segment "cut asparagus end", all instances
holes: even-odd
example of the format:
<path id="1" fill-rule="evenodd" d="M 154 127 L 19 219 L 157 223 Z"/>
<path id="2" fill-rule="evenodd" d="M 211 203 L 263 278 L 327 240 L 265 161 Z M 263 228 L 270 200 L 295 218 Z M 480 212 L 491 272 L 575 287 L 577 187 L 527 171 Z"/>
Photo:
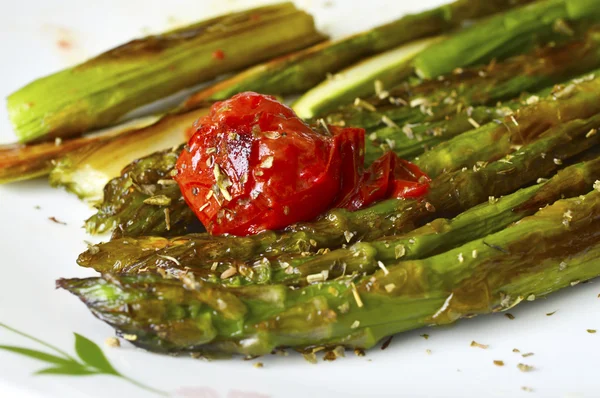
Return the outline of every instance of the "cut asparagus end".
<path id="1" fill-rule="evenodd" d="M 82 148 L 96 145 L 113 137 L 125 134 L 136 128 L 142 128 L 157 121 L 156 116 L 137 119 L 119 126 L 107 129 L 85 137 L 65 140 L 57 139 L 53 142 L 45 142 L 31 145 L 15 144 L 0 146 L 0 184 L 25 180 L 43 176 L 49 174 L 55 166 L 57 161 Z"/>
<path id="2" fill-rule="evenodd" d="M 163 34 L 135 40 L 100 55 L 82 64 L 34 81 L 8 97 L 8 113 L 20 142 L 27 142 L 79 135 L 88 131 L 114 124 L 123 116 L 137 108 L 199 83 L 210 80 L 220 75 L 247 67 L 270 58 L 303 48 L 321 41 L 324 37 L 316 31 L 312 17 L 304 12 L 298 10 L 289 2 L 226 15 Z"/>
<path id="3" fill-rule="evenodd" d="M 411 60 L 420 52 L 429 46 L 440 41 L 442 37 L 435 37 L 416 41 L 378 55 L 341 71 L 312 89 L 299 98 L 292 107 L 301 118 L 311 118 L 332 110 L 343 104 L 350 102 L 356 98 L 373 95 L 374 89 L 374 83 L 377 79 L 386 87 L 396 85 L 412 74 Z"/>
<path id="4" fill-rule="evenodd" d="M 15 182 L 40 177 L 48 174 L 54 167 L 53 162 L 60 158 L 66 154 L 91 143 L 96 142 L 99 138 L 80 138 L 82 139 L 71 140 L 64 144 L 59 142 L 55 143 L 46 143 L 30 146 L 18 144 L 4 145 L 0 146 L 0 184 Z"/>
<path id="5" fill-rule="evenodd" d="M 98 142 L 80 149 L 59 160 L 50 174 L 50 185 L 64 187 L 88 202 L 97 203 L 102 201 L 104 187 L 112 179 L 119 176 L 123 168 L 132 162 L 147 155 L 147 154 L 169 148 L 177 147 L 187 141 L 187 135 L 196 120 L 207 113 L 206 108 L 185 113 L 165 116 L 155 123 L 145 128 L 134 130 L 120 136 Z"/>

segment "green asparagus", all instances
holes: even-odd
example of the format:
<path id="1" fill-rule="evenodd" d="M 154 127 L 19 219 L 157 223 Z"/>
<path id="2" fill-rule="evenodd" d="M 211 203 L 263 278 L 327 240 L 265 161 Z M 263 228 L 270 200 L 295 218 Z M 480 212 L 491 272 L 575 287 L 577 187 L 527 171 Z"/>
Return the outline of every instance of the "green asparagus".
<path id="1" fill-rule="evenodd" d="M 106 195 L 115 198 L 114 202 L 104 203 L 98 207 L 101 214 L 111 213 L 117 210 L 123 219 L 135 220 L 135 222 L 124 224 L 118 224 L 115 218 L 101 219 L 94 217 L 87 221 L 86 228 L 91 229 L 98 233 L 102 233 L 115 229 L 115 237 L 125 228 L 133 235 L 146 234 L 159 234 L 165 231 L 173 231 L 179 233 L 186 232 L 196 219 L 181 195 L 179 187 L 172 178 L 171 173 L 179 155 L 179 148 L 174 148 L 161 157 L 160 162 L 154 162 L 153 159 L 143 158 L 135 161 L 123 170 L 123 175 L 126 181 L 126 186 L 121 185 L 120 181 L 114 180 L 108 183 L 105 188 Z M 153 201 L 152 198 L 168 198 L 167 202 Z M 150 159 L 153 168 L 148 168 L 147 163 Z M 169 198 L 178 198 L 173 201 Z"/>
<path id="2" fill-rule="evenodd" d="M 428 122 L 441 121 L 451 115 L 468 113 L 471 106 L 494 105 L 499 101 L 511 100 L 525 93 L 536 94 L 541 97 L 549 94 L 547 87 L 588 73 L 595 74 L 600 63 L 600 30 L 598 26 L 592 26 L 583 36 L 562 46 L 550 45 L 540 49 L 499 62 L 492 62 L 488 65 L 461 70 L 436 80 L 421 81 L 416 84 L 404 84 L 379 91 L 378 95 L 363 100 L 376 109 L 374 113 L 363 108 L 349 105 L 327 115 L 325 119 L 328 123 L 350 126 L 361 126 L 370 133 L 384 125 L 384 116 L 399 126 L 410 124 L 410 129 L 415 129 Z M 532 101 L 536 98 L 527 97 Z"/>
<path id="3" fill-rule="evenodd" d="M 325 38 L 315 29 L 312 17 L 304 12 L 296 9 L 292 3 L 283 3 L 225 15 L 159 35 L 136 40 L 113 49 L 77 66 L 37 80 L 8 97 L 8 112 L 20 142 L 26 142 L 78 135 L 90 130 L 111 125 L 132 110 L 196 84 L 210 80 L 221 74 L 241 69 L 270 58 L 309 46 Z"/>
<path id="4" fill-rule="evenodd" d="M 121 176 L 108 182 L 99 212 L 86 223 L 91 232 L 114 229 L 112 241 L 88 247 L 77 262 L 101 273 L 102 277 L 57 280 L 57 285 L 79 297 L 95 316 L 111 325 L 120 336 L 150 351 L 211 357 L 239 354 L 249 356 L 263 355 L 284 347 L 309 353 L 371 348 L 388 335 L 424 326 L 448 324 L 464 317 L 506 310 L 526 299 L 531 300 L 600 275 L 600 77 L 588 72 L 600 65 L 600 29 L 592 25 L 600 16 L 593 0 L 543 0 L 494 17 L 456 33 L 464 41 L 446 40 L 438 62 L 427 49 L 419 54 L 415 63 L 423 77 L 456 63 L 481 63 L 492 53 L 501 58 L 539 42 L 559 38 L 558 44 L 481 67 L 458 70 L 434 80 L 411 79 L 396 87 L 386 88 L 383 81 L 376 82 L 374 97 L 361 99 L 313 123 L 364 126 L 368 133 L 367 161 L 388 149 L 411 159 L 433 178 L 426 195 L 417 199 L 389 199 L 354 212 L 334 208 L 313 221 L 293 224 L 281 231 L 267 231 L 246 237 L 216 236 L 197 232 L 198 221 L 183 200 L 173 176 L 189 111 L 180 111 L 148 128 L 155 149 L 164 149 L 128 164 Z M 140 130 L 98 142 L 98 147 L 126 150 L 120 144 L 139 138 Z M 472 12 L 479 16 L 512 7 L 505 0 L 495 0 Z M 438 16 L 439 9 L 389 25 L 394 29 Z M 459 11 L 470 2 L 461 0 L 449 6 L 449 21 L 467 16 Z M 430 36 L 432 27 L 415 25 L 415 32 L 402 32 L 389 43 L 406 35 Z M 319 55 L 274 64 L 279 78 L 283 65 L 319 60 Z M 249 75 L 212 91 L 233 89 L 236 83 L 247 84 Z M 162 141 L 166 127 L 180 134 L 176 139 Z M 82 148 L 74 159 L 95 159 Z M 548 86 L 575 76 L 580 77 L 553 87 Z M 282 90 L 292 89 L 298 83 L 291 80 Z M 56 175 L 68 174 L 68 165 Z M 339 46 L 342 55 L 350 47 Z M 362 41 L 346 42 L 357 47 Z"/>
<path id="5" fill-rule="evenodd" d="M 205 101 L 224 98 L 240 91 L 251 90 L 282 95 L 301 92 L 313 86 L 325 77 L 325 74 L 373 51 L 378 52 L 411 39 L 455 27 L 465 20 L 481 17 L 521 4 L 529 3 L 529 0 L 514 1 L 500 0 L 492 2 L 478 2 L 461 0 L 433 11 L 423 13 L 417 16 L 409 16 L 370 31 L 336 42 L 323 43 L 305 50 L 270 61 L 266 64 L 257 66 L 228 80 L 216 84 L 190 98 L 185 107 L 188 110 L 193 110 Z M 88 140 L 81 140 L 72 143 L 66 141 L 60 151 L 52 148 L 48 143 L 37 146 L 6 146 L 0 149 L 5 156 L 0 183 L 16 181 L 45 175 L 52 170 L 52 163 L 74 149 L 83 145 Z M 53 177 L 53 182 L 71 189 L 81 195 L 89 193 L 92 199 L 99 198 L 106 178 L 95 178 L 111 170 L 121 170 L 127 163 L 127 157 L 122 157 L 110 163 L 113 167 L 105 169 L 97 162 L 92 161 L 84 162 L 76 161 L 79 156 L 75 155 L 60 164 Z M 130 139 L 125 138 L 118 143 L 119 148 L 125 147 Z M 94 145 L 94 152 L 102 152 L 99 145 Z M 106 150 L 111 151 L 118 146 L 108 145 Z M 79 181 L 85 181 L 85 188 L 78 186 Z"/>
<path id="6" fill-rule="evenodd" d="M 424 258 L 446 251 L 472 240 L 481 238 L 501 230 L 513 223 L 533 214 L 539 209 L 564 197 L 574 197 L 587 193 L 589 189 L 600 177 L 600 158 L 577 164 L 560 171 L 547 182 L 542 181 L 537 185 L 522 189 L 505 197 L 491 199 L 462 213 L 452 220 L 444 219 L 437 219 L 422 227 L 405 234 L 392 236 L 369 242 L 359 242 L 346 249 L 339 249 L 309 259 L 298 257 L 289 262 L 295 271 L 290 274 L 280 273 L 276 282 L 297 283 L 306 283 L 310 275 L 315 275 L 325 271 L 330 279 L 340 276 L 341 264 L 345 264 L 343 271 L 349 274 L 354 272 L 363 273 L 371 273 L 379 269 L 379 262 L 386 264 L 392 263 L 399 258 L 403 261 Z"/>
<path id="7" fill-rule="evenodd" d="M 388 51 L 358 63 L 342 70 L 308 91 L 297 100 L 292 106 L 295 112 L 302 118 L 311 118 L 331 112 L 343 104 L 349 103 L 356 98 L 371 94 L 373 90 L 373 82 L 377 80 L 383 85 L 394 86 L 409 78 L 413 73 L 412 61 L 414 57 L 428 47 L 442 40 L 444 37 L 437 36 L 430 38 L 422 39 Z"/>
<path id="8" fill-rule="evenodd" d="M 365 159 L 369 164 L 384 152 L 391 149 L 402 158 L 414 158 L 428 149 L 472 128 L 488 123 L 502 114 L 508 114 L 527 104 L 533 104 L 552 93 L 553 88 L 545 88 L 530 95 L 526 94 L 557 82 L 566 73 L 573 76 L 594 70 L 573 81 L 577 82 L 598 75 L 598 61 L 600 38 L 596 27 L 587 33 L 586 40 L 574 42 L 559 48 L 551 46 L 533 54 L 516 57 L 500 64 L 491 63 L 488 67 L 465 71 L 452 77 L 459 80 L 450 84 L 449 88 L 433 95 L 424 93 L 412 93 L 407 90 L 391 90 L 391 94 L 399 95 L 407 104 L 412 99 L 427 105 L 423 110 L 434 115 L 419 115 L 407 109 L 405 118 L 394 112 L 397 123 L 406 123 L 402 129 L 404 134 L 399 134 L 400 127 L 396 126 L 375 129 L 369 136 L 372 145 L 368 148 Z M 378 110 L 375 114 L 365 113 L 359 116 L 370 118 L 369 125 L 381 120 L 380 109 L 383 101 L 376 99 L 370 101 Z M 521 90 L 521 98 L 504 103 L 499 107 L 476 106 L 514 97 Z M 333 122 L 348 119 L 349 112 L 345 111 L 327 117 Z M 411 89 L 411 91 L 428 86 L 428 81 Z M 488 81 L 487 86 L 480 84 L 479 79 Z M 471 73 L 478 77 L 472 80 L 467 76 Z M 460 113 L 451 116 L 453 107 Z M 565 67 L 562 71 L 554 68 L 559 65 Z M 521 73 L 523 68 L 527 69 L 526 74 Z M 450 116 L 450 120 L 439 120 Z M 349 116 L 351 124 L 353 117 Z"/>
<path id="9" fill-rule="evenodd" d="M 207 355 L 222 354 L 264 355 L 279 347 L 302 349 L 319 346 L 330 347 L 370 348 L 387 335 L 425 326 L 450 323 L 462 317 L 502 310 L 517 304 L 525 298 L 534 299 L 568 286 L 600 275 L 597 259 L 599 255 L 600 192 L 593 191 L 583 197 L 559 201 L 504 230 L 428 259 L 398 262 L 368 277 L 346 277 L 293 290 L 281 285 L 270 285 L 227 288 L 195 280 L 191 274 L 181 274 L 179 279 L 162 278 L 158 276 L 123 276 L 107 274 L 104 278 L 58 280 L 57 286 L 68 290 L 79 297 L 97 317 L 109 324 L 135 345 L 157 352 L 194 352 Z"/>
<path id="10" fill-rule="evenodd" d="M 415 163 L 432 178 L 437 176 L 446 171 L 451 171 L 463 167 L 471 167 L 479 161 L 487 162 L 499 159 L 506 155 L 505 161 L 510 163 L 510 159 L 514 157 L 511 153 L 517 148 L 523 145 L 536 140 L 550 128 L 572 120 L 585 119 L 600 112 L 600 79 L 592 79 L 577 85 L 572 84 L 554 89 L 548 98 L 532 105 L 523 107 L 505 117 L 503 124 L 498 125 L 494 122 L 460 135 L 440 144 L 430 151 L 415 159 Z"/>

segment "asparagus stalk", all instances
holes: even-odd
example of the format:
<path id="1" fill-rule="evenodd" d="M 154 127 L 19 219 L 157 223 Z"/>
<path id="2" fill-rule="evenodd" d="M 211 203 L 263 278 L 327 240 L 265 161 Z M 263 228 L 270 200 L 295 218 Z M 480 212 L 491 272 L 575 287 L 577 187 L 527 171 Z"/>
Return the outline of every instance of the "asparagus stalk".
<path id="1" fill-rule="evenodd" d="M 493 58 L 500 58 L 517 50 L 531 46 L 537 40 L 544 40 L 558 32 L 567 35 L 573 34 L 569 24 L 581 20 L 597 20 L 600 15 L 600 9 L 594 0 L 544 0 L 496 15 L 491 17 L 483 23 L 477 24 L 458 33 L 441 42 L 426 49 L 416 57 L 414 63 L 417 74 L 424 78 L 431 78 L 448 73 L 457 67 L 461 67 L 489 61 Z"/>
<path id="2" fill-rule="evenodd" d="M 61 158 L 52 170 L 49 179 L 51 185 L 64 187 L 81 198 L 92 203 L 100 203 L 103 198 L 103 190 L 114 176 L 120 174 L 124 166 L 134 162 L 146 154 L 162 150 L 166 148 L 176 148 L 187 139 L 187 133 L 197 119 L 207 113 L 206 109 L 199 110 L 165 116 L 152 125 L 88 145 Z M 146 175 L 154 175 L 159 179 L 163 177 L 163 173 L 160 168 L 165 162 L 172 168 L 179 152 L 174 157 L 168 149 L 165 156 L 153 165 L 153 170 L 140 169 L 144 179 Z M 180 196 L 178 190 L 172 194 Z M 129 185 L 123 188 L 129 190 Z"/>
<path id="3" fill-rule="evenodd" d="M 527 216 L 532 215 L 540 209 L 564 197 L 573 197 L 585 194 L 600 177 L 600 157 L 591 161 L 575 164 L 560 171 L 548 181 L 522 189 L 504 197 L 492 200 L 474 207 L 462 213 L 453 219 L 437 219 L 422 227 L 408 233 L 369 242 L 359 242 L 348 248 L 335 250 L 313 258 L 299 257 L 289 261 L 294 268 L 294 274 L 274 271 L 273 279 L 278 283 L 306 284 L 312 275 L 327 272 L 329 278 L 341 277 L 339 264 L 346 264 L 343 270 L 346 274 L 359 273 L 373 273 L 379 269 L 379 263 L 392 264 L 399 258 L 403 261 L 424 258 L 447 251 L 472 240 L 479 239 L 503 229 Z M 162 250 L 163 254 L 168 255 L 167 250 Z"/>
<path id="4" fill-rule="evenodd" d="M 8 112 L 20 142 L 27 142 L 74 136 L 90 130 L 114 124 L 123 116 L 138 107 L 177 92 L 187 87 L 212 79 L 221 74 L 241 69 L 273 57 L 306 47 L 324 39 L 315 29 L 312 17 L 305 12 L 297 10 L 292 3 L 283 3 L 225 15 L 156 36 L 135 40 L 104 53 L 82 64 L 34 81 L 8 97 Z"/>
<path id="5" fill-rule="evenodd" d="M 428 325 L 446 324 L 463 317 L 503 310 L 517 304 L 525 298 L 534 299 L 568 286 L 600 275 L 597 259 L 600 254 L 598 239 L 600 220 L 600 192 L 594 191 L 581 198 L 562 200 L 504 230 L 427 259 L 400 262 L 365 278 L 343 278 L 293 290 L 280 285 L 221 288 L 216 285 L 196 280 L 188 274 L 180 275 L 181 280 L 165 279 L 155 276 L 108 276 L 97 278 L 58 280 L 57 286 L 68 290 L 80 298 L 96 317 L 108 323 L 135 345 L 157 352 L 195 352 L 207 354 L 223 354 L 264 355 L 279 347 L 302 349 L 318 346 L 331 347 L 371 348 L 381 339 L 392 334 Z"/>
<path id="6" fill-rule="evenodd" d="M 572 42 L 562 47 L 549 46 L 540 51 L 510 59 L 500 64 L 491 63 L 488 67 L 471 69 L 450 77 L 461 78 L 455 83 L 449 83 L 450 87 L 432 95 L 424 95 L 418 92 L 410 96 L 408 90 L 395 92 L 408 103 L 411 99 L 429 105 L 424 111 L 433 115 L 419 115 L 406 109 L 408 116 L 404 118 L 396 113 L 398 123 L 407 122 L 403 129 L 405 134 L 399 133 L 399 127 L 385 127 L 374 130 L 369 137 L 372 144 L 366 152 L 366 162 L 372 162 L 384 152 L 391 149 L 402 158 L 412 158 L 435 146 L 477 126 L 483 125 L 499 118 L 499 114 L 508 114 L 528 104 L 534 104 L 541 98 L 551 95 L 554 88 L 545 88 L 532 95 L 524 94 L 534 91 L 570 77 L 581 75 L 574 82 L 592 78 L 599 73 L 597 69 L 600 53 L 600 34 L 595 26 L 587 32 L 585 40 Z M 493 108 L 484 105 L 516 96 L 520 89 L 523 93 L 521 98 L 506 102 L 499 107 Z M 330 117 L 333 122 L 344 119 L 343 112 Z M 472 73 L 486 83 L 466 77 Z M 379 111 L 382 101 L 376 99 L 373 103 Z M 423 90 L 430 82 L 426 82 L 414 88 Z M 382 116 L 376 115 L 368 115 L 376 120 Z M 453 106 L 458 113 L 451 116 Z M 525 74 L 521 73 L 522 68 L 528 69 Z M 439 120 L 450 116 L 450 120 Z M 594 70 L 586 75 L 586 71 Z"/>
<path id="7" fill-rule="evenodd" d="M 398 127 L 383 127 L 372 132 L 368 137 L 371 144 L 365 154 L 365 162 L 369 164 L 386 152 L 390 150 L 402 158 L 418 161 L 418 156 L 439 145 L 466 133 L 483 135 L 493 130 L 502 131 L 498 124 L 508 116 L 514 116 L 516 111 L 527 105 L 536 105 L 542 98 L 551 99 L 552 92 L 565 87 L 565 85 L 558 86 L 545 88 L 532 95 L 522 94 L 520 98 L 502 103 L 498 103 L 496 107 L 484 106 L 468 107 L 463 111 L 464 107 L 459 104 L 457 108 L 459 112 L 455 115 L 445 115 L 446 120 L 430 122 L 406 124 L 401 134 Z M 596 74 L 592 73 L 572 81 L 576 82 L 593 78 Z"/>
<path id="8" fill-rule="evenodd" d="M 408 124 L 403 128 L 408 134 L 396 127 L 385 127 L 377 129 L 368 135 L 365 154 L 365 164 L 370 164 L 386 152 L 391 150 L 402 158 L 412 160 L 425 152 L 450 139 L 473 129 L 477 126 L 482 126 L 503 117 L 506 113 L 517 109 L 523 104 L 518 99 L 504 104 L 501 108 L 497 107 L 478 106 L 471 109 L 467 112 L 463 112 L 449 117 L 447 121 L 427 122 L 414 125 Z"/>
<path id="9" fill-rule="evenodd" d="M 312 117 L 321 115 L 339 106 L 352 101 L 359 94 L 369 94 L 373 92 L 373 82 L 377 79 L 398 83 L 416 70 L 422 77 L 433 78 L 449 73 L 457 68 L 483 63 L 495 59 L 503 59 L 530 49 L 541 43 L 559 40 L 566 40 L 576 33 L 570 28 L 568 35 L 561 31 L 556 32 L 555 21 L 564 21 L 563 18 L 576 23 L 576 30 L 589 26 L 589 20 L 600 16 L 596 6 L 577 2 L 577 11 L 567 5 L 568 0 L 546 0 L 532 5 L 505 12 L 477 24 L 464 33 L 460 31 L 446 40 L 428 41 L 426 45 L 407 47 L 405 51 L 406 56 L 399 62 L 395 59 L 362 64 L 348 68 L 340 73 L 341 78 L 328 80 L 308 91 L 294 103 L 293 107 L 301 117 Z M 482 45 L 481 31 L 494 36 L 493 44 Z M 434 74 L 428 72 L 436 67 L 440 63 L 439 70 Z M 477 42 L 476 50 L 472 50 L 470 42 Z M 518 27 L 511 27 L 516 22 Z M 582 18 L 584 23 L 578 23 Z M 585 13 L 589 8 L 590 14 Z M 442 52 L 445 56 L 439 57 Z"/>
<path id="10" fill-rule="evenodd" d="M 483 17 L 533 1 L 531 0 L 495 0 L 491 1 L 471 0 L 460 0 L 414 15 L 406 15 L 399 19 L 365 32 L 337 41 L 323 43 L 251 68 L 233 77 L 197 93 L 189 98 L 184 106 L 193 108 L 210 101 L 226 99 L 240 92 L 251 91 L 277 95 L 286 95 L 299 94 L 313 87 L 326 78 L 327 74 L 336 72 L 360 59 L 380 53 L 414 40 L 435 35 L 458 28 L 467 21 Z"/>
<path id="11" fill-rule="evenodd" d="M 600 134 L 589 134 L 600 127 L 600 113 L 588 119 L 567 122 L 548 131 L 542 138 L 521 148 L 510 161 L 498 161 L 479 167 L 442 174 L 432 182 L 430 191 L 425 200 L 389 200 L 355 212 L 338 209 L 330 211 L 317 221 L 295 225 L 280 233 L 270 231 L 245 238 L 229 237 L 212 237 L 208 235 L 192 235 L 173 239 L 145 238 L 122 238 L 93 247 L 79 256 L 78 262 L 81 266 L 93 268 L 100 272 L 127 272 L 131 269 L 136 269 L 136 263 L 144 260 L 153 254 L 152 249 L 159 250 L 172 246 L 167 257 L 160 257 L 160 263 L 167 267 L 179 264 L 199 264 L 198 268 L 222 264 L 227 267 L 245 265 L 254 261 L 260 267 L 266 265 L 262 257 L 271 258 L 284 254 L 289 255 L 303 253 L 307 256 L 315 254 L 320 250 L 338 248 L 347 243 L 366 242 L 380 238 L 407 232 L 439 217 L 454 217 L 467 210 L 494 197 L 510 194 L 519 188 L 554 173 L 563 162 L 599 144 Z M 291 266 L 288 272 L 295 272 Z"/>

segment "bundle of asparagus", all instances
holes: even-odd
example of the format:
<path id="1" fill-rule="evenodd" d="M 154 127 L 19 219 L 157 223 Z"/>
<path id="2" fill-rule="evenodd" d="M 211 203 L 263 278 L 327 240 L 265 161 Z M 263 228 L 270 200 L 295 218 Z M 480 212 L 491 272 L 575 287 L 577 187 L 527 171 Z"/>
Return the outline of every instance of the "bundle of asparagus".
<path id="1" fill-rule="evenodd" d="M 316 223 L 299 225 L 278 237 L 273 231 L 248 238 L 193 236 L 171 239 L 158 238 L 120 239 L 93 248 L 81 256 L 80 263 L 105 273 L 105 278 L 62 280 L 57 284 L 77 294 L 99 318 L 103 319 L 136 345 L 158 352 L 233 353 L 261 356 L 281 346 L 305 349 L 317 346 L 368 348 L 387 335 L 412 328 L 450 322 L 461 317 L 508 308 L 526 297 L 537 297 L 600 274 L 593 261 L 597 256 L 598 219 L 600 198 L 596 191 L 587 194 L 600 176 L 596 150 L 589 155 L 594 159 L 568 167 L 546 182 L 519 191 L 497 201 L 493 199 L 551 174 L 563 164 L 599 144 L 600 117 L 596 111 L 588 119 L 575 119 L 544 132 L 541 137 L 519 148 L 513 157 L 471 169 L 445 173 L 435 180 L 424 203 L 393 200 L 353 213 L 335 210 Z M 349 248 L 327 251 L 339 234 L 350 242 L 360 241 Z M 451 221 L 439 219 L 424 225 L 436 216 L 456 214 L 467 211 Z M 425 226 L 409 233 L 413 225 Z M 579 84 L 591 89 L 591 81 Z M 571 199 L 554 201 L 566 195 Z M 133 313 L 122 309 L 136 307 Z M 287 289 L 289 284 L 302 288 Z M 488 204 L 472 207 L 487 200 Z"/>
<path id="2" fill-rule="evenodd" d="M 600 275 L 598 266 L 600 226 L 600 39 L 598 7 L 590 0 L 544 0 L 495 15 L 467 29 L 459 29 L 460 23 L 530 2 L 497 0 L 490 2 L 460 0 L 449 5 L 400 20 L 346 40 L 321 45 L 262 65 L 195 95 L 180 110 L 161 119 L 158 123 L 114 137 L 98 137 L 58 163 L 50 178 L 86 198 L 103 199 L 85 227 L 93 234 L 113 230 L 113 240 L 90 247 L 78 257 L 78 264 L 101 272 L 101 277 L 59 280 L 56 285 L 78 296 L 93 313 L 134 344 L 153 351 L 175 353 L 264 355 L 284 346 L 311 352 L 315 349 L 369 348 L 388 335 L 418 327 L 449 323 L 463 317 L 507 309 L 521 302 Z M 187 127 L 204 112 L 204 101 L 223 98 L 241 90 L 254 89 L 274 93 L 299 93 L 315 85 L 327 71 L 333 72 L 368 54 L 379 53 L 415 39 L 424 39 L 399 48 L 356 67 L 344 83 L 326 83 L 306 94 L 295 106 L 323 119 L 311 119 L 328 133 L 333 125 L 362 127 L 367 131 L 366 162 L 371 162 L 388 150 L 411 160 L 431 178 L 426 195 L 418 198 L 389 199 L 356 211 L 333 209 L 312 221 L 294 223 L 281 231 L 266 231 L 250 236 L 216 236 L 195 232 L 199 224 L 173 178 Z M 128 144 L 146 136 L 153 148 L 128 153 Z M 115 179 L 120 164 L 114 158 L 124 158 L 127 165 Z M 48 164 L 40 162 L 31 172 L 42 173 Z M 442 39 L 429 37 L 458 28 Z M 41 148 L 46 160 L 53 154 L 49 147 Z M 81 142 L 69 141 L 76 148 Z"/>

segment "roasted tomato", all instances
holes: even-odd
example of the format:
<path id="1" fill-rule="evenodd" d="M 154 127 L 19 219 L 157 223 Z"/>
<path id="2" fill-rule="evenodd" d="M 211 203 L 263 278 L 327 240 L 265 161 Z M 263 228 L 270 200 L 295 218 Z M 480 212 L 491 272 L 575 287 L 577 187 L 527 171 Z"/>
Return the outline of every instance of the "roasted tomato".
<path id="1" fill-rule="evenodd" d="M 239 94 L 226 101 L 214 104 L 209 114 L 196 122 L 193 135 L 178 161 L 176 179 L 187 202 L 210 233 L 219 234 L 247 235 L 270 229 L 280 229 L 296 222 L 313 219 L 332 207 L 344 207 L 355 210 L 387 197 L 417 197 L 427 193 L 428 181 L 417 167 L 389 153 L 380 158 L 369 170 L 363 172 L 364 150 L 364 130 L 357 128 L 343 128 L 332 126 L 311 127 L 295 115 L 290 108 L 278 102 L 274 97 L 249 92 Z"/>

